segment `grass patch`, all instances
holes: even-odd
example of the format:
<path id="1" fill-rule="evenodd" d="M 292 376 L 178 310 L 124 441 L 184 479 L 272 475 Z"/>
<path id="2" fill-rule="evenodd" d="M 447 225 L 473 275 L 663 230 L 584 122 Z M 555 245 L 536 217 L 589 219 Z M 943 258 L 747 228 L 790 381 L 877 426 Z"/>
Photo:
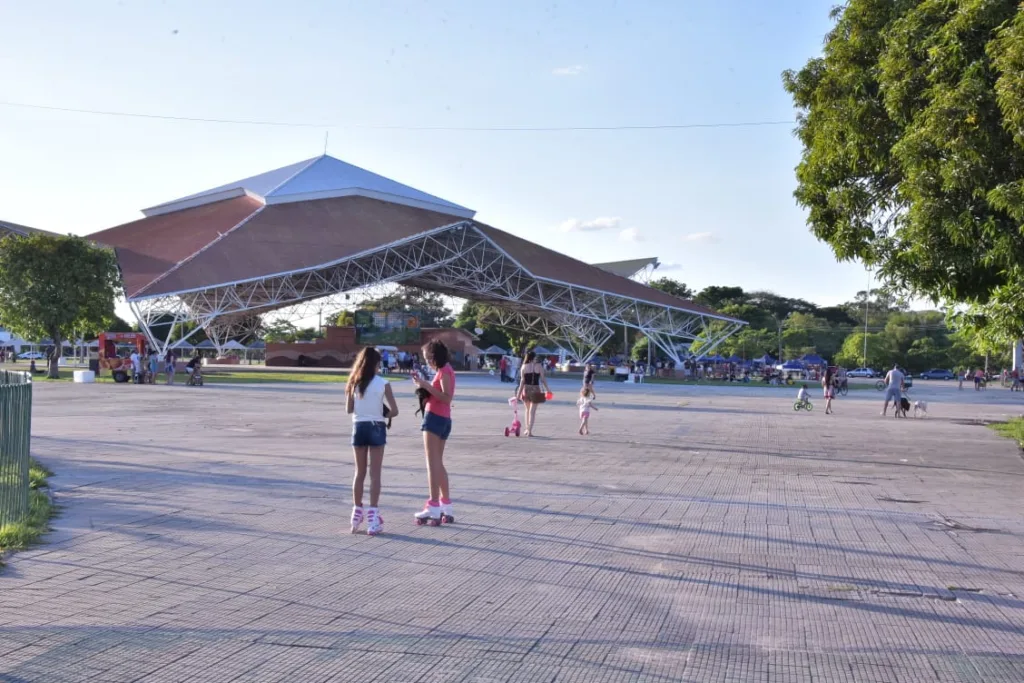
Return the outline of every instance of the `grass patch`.
<path id="1" fill-rule="evenodd" d="M 1015 440 L 1022 449 L 1024 449 L 1024 418 L 1012 418 L 1005 422 L 993 423 L 988 426 L 1002 436 Z"/>
<path id="2" fill-rule="evenodd" d="M 731 382 L 723 380 L 707 379 L 700 380 L 671 378 L 645 377 L 643 384 L 679 385 L 700 387 L 704 386 L 736 388 L 756 388 L 783 389 L 791 391 L 798 391 L 801 385 L 807 383 L 809 391 L 817 389 L 820 393 L 822 389 L 820 380 L 800 380 L 791 385 L 773 385 L 767 384 L 758 379 L 745 383 L 741 381 Z M 867 390 L 876 391 L 874 384 L 850 383 L 848 387 L 849 391 L 862 391 Z M 602 375 L 596 379 L 602 383 L 613 383 L 614 379 L 607 375 Z M 564 377 L 566 375 L 555 375 L 555 378 Z"/>
<path id="3" fill-rule="evenodd" d="M 32 458 L 29 473 L 29 512 L 22 520 L 0 526 L 0 552 L 23 549 L 37 542 L 44 533 L 49 530 L 49 523 L 57 510 L 46 490 L 48 486 L 48 478 L 54 473 L 37 461 Z"/>
<path id="4" fill-rule="evenodd" d="M 256 384 L 311 383 L 315 384 L 330 383 L 345 383 L 348 379 L 348 374 L 335 372 L 322 372 L 314 370 L 298 372 L 276 372 L 272 370 L 232 370 L 215 368 L 206 370 L 203 376 L 205 384 Z M 49 380 L 43 375 L 36 375 L 33 380 L 37 382 L 68 381 L 72 379 L 74 370 L 61 368 L 59 380 Z M 95 378 L 97 383 L 114 384 L 113 380 L 108 371 Z M 180 385 L 187 381 L 187 374 L 177 373 L 175 377 L 175 384 Z M 389 381 L 399 381 L 409 378 L 405 375 L 383 376 Z M 166 382 L 166 375 L 160 374 L 157 383 L 162 384 Z"/>

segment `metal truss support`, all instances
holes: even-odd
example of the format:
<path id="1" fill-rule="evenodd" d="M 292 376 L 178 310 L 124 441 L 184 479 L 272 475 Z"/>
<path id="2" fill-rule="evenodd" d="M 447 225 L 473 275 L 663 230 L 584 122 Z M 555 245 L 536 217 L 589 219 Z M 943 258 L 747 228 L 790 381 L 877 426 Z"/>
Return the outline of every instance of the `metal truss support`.
<path id="1" fill-rule="evenodd" d="M 140 324 L 156 348 L 163 352 L 170 345 L 175 325 L 192 324 L 205 329 L 218 346 L 255 328 L 250 321 L 264 314 L 303 305 L 313 301 L 384 284 L 403 284 L 485 304 L 500 312 L 507 326 L 558 341 L 583 361 L 591 359 L 612 334 L 611 326 L 623 326 L 644 332 L 672 359 L 680 357 L 672 341 L 691 342 L 700 340 L 708 352 L 743 324 L 717 315 L 662 305 L 533 275 L 470 221 L 462 221 L 314 268 L 172 294 L 135 299 L 129 302 Z"/>
<path id="2" fill-rule="evenodd" d="M 597 354 L 602 346 L 613 336 L 614 332 L 607 325 L 600 321 L 561 314 L 550 316 L 525 313 L 517 310 L 495 307 L 482 317 L 487 322 L 538 337 L 555 341 L 581 363 L 587 363 Z"/>

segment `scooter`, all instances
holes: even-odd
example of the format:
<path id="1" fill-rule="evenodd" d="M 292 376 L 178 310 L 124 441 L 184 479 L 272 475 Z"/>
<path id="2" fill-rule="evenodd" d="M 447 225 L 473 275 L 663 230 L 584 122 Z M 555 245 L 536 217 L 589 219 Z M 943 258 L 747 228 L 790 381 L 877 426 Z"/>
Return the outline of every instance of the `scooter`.
<path id="1" fill-rule="evenodd" d="M 509 404 L 513 407 L 514 413 L 514 418 L 510 426 L 506 427 L 504 433 L 507 438 L 512 434 L 519 438 L 521 431 L 521 423 L 518 417 L 518 405 L 519 401 L 515 396 L 508 399 Z"/>

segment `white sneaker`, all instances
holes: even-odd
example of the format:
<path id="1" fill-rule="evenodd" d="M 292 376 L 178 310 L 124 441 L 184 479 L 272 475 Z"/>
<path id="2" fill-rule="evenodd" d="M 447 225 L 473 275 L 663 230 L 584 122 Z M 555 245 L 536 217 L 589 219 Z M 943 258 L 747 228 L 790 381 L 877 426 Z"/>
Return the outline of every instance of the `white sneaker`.
<path id="1" fill-rule="evenodd" d="M 353 506 L 351 517 L 351 533 L 356 534 L 364 520 L 364 508 L 357 506 Z"/>
<path id="2" fill-rule="evenodd" d="M 383 520 L 379 512 L 378 508 L 371 507 L 366 510 L 367 524 L 367 535 L 371 536 L 375 536 L 383 531 Z"/>

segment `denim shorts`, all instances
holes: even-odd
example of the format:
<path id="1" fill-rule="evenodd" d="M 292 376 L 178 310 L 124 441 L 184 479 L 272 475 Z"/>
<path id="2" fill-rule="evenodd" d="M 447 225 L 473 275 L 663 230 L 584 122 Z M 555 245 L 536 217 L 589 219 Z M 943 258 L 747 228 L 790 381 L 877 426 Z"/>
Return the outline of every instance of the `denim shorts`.
<path id="1" fill-rule="evenodd" d="M 386 436 L 387 432 L 385 422 L 357 422 L 353 424 L 352 440 L 351 443 L 353 447 L 381 447 L 386 445 Z"/>
<path id="2" fill-rule="evenodd" d="M 452 428 L 452 420 L 435 414 L 430 412 L 425 412 L 421 427 L 421 431 L 429 432 L 438 436 L 443 440 L 447 440 L 450 435 Z"/>

